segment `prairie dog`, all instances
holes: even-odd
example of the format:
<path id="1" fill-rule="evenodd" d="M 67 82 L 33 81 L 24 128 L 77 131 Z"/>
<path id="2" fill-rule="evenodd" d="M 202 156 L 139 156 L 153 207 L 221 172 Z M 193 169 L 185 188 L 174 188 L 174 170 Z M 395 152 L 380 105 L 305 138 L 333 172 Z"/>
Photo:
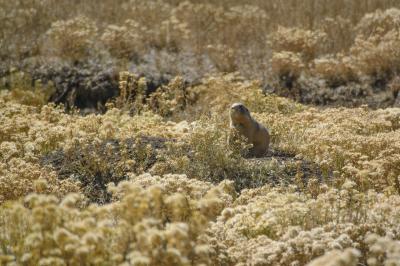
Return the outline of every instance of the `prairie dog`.
<path id="1" fill-rule="evenodd" d="M 230 124 L 231 132 L 236 131 L 247 139 L 248 143 L 251 143 L 253 146 L 250 151 L 253 156 L 260 157 L 265 155 L 268 150 L 269 145 L 270 141 L 270 136 L 268 130 L 262 125 L 252 118 L 248 109 L 241 103 L 233 103 L 230 108 Z M 228 141 L 232 138 L 230 137 Z"/>

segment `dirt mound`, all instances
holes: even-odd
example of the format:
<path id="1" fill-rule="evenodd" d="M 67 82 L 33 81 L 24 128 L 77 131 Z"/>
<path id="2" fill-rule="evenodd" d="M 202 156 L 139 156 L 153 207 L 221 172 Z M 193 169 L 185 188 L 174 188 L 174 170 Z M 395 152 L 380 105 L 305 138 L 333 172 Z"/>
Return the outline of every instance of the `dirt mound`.
<path id="1" fill-rule="evenodd" d="M 56 171 L 60 179 L 72 178 L 81 182 L 85 195 L 93 202 L 102 204 L 110 201 L 110 195 L 107 191 L 106 185 L 111 182 L 118 183 L 123 180 L 126 180 L 126 172 L 143 172 L 149 169 L 156 161 L 158 150 L 164 148 L 166 139 L 143 136 L 136 139 L 128 139 L 124 141 L 114 140 L 108 140 L 98 144 L 90 144 L 85 146 L 77 145 L 69 151 L 58 150 L 45 155 L 41 160 L 42 166 L 49 166 Z"/>
<path id="2" fill-rule="evenodd" d="M 127 68 L 120 69 L 115 62 L 89 60 L 72 63 L 68 63 L 58 60 L 50 61 L 45 63 L 38 60 L 27 60 L 20 62 L 14 69 L 30 74 L 33 86 L 38 79 L 45 83 L 54 83 L 55 91 L 48 100 L 57 104 L 63 103 L 67 110 L 73 107 L 80 109 L 83 114 L 90 113 L 102 113 L 105 109 L 105 103 L 119 95 L 119 71 Z M 381 79 L 373 81 L 354 81 L 334 84 L 319 78 L 309 76 L 296 79 L 291 78 L 281 79 L 277 81 L 264 81 L 263 89 L 264 93 L 270 93 L 289 98 L 301 103 L 319 106 L 348 107 L 357 107 L 365 104 L 374 109 L 400 106 L 398 97 L 399 77 L 394 77 L 390 79 Z M 150 56 L 146 61 L 134 63 L 129 67 L 136 76 L 146 78 L 146 96 L 150 95 L 163 85 L 168 84 L 177 74 L 181 75 L 187 84 L 194 86 L 200 83 L 200 74 L 205 75 L 207 71 L 212 71 L 212 67 L 202 71 L 193 68 L 192 62 L 187 65 L 178 64 L 180 69 L 171 73 L 167 69 L 158 69 Z M 10 75 L 10 66 L 2 62 L 0 66 L 0 83 L 0 87 L 10 88 L 6 77 Z M 186 56 L 179 59 L 183 61 Z"/>
<path id="3" fill-rule="evenodd" d="M 235 186 L 238 191 L 260 187 L 266 184 L 275 185 L 283 185 L 298 184 L 302 187 L 307 186 L 311 179 L 321 182 L 326 181 L 327 178 L 330 178 L 331 173 L 325 174 L 318 165 L 310 161 L 299 159 L 295 157 L 295 155 L 276 150 L 270 150 L 265 157 L 257 158 L 247 158 L 246 161 L 249 167 L 253 168 L 255 173 L 258 172 L 263 175 L 257 174 L 257 178 L 237 176 L 238 178 L 233 179 Z"/>
<path id="4" fill-rule="evenodd" d="M 366 105 L 373 109 L 393 107 L 396 105 L 396 97 L 390 85 L 391 81 L 382 80 L 371 83 L 365 82 L 353 82 L 345 84 L 328 84 L 323 80 L 312 78 L 307 78 L 289 82 L 281 81 L 281 84 L 266 84 L 263 89 L 265 93 L 273 93 L 283 97 L 287 97 L 304 104 L 310 104 L 318 106 L 345 107 L 358 107 L 362 105 Z"/>
<path id="5" fill-rule="evenodd" d="M 53 168 L 57 173 L 60 180 L 71 178 L 80 182 L 86 196 L 93 202 L 104 204 L 111 200 L 110 195 L 107 191 L 107 184 L 111 182 L 117 183 L 127 179 L 128 172 L 141 173 L 148 171 L 156 162 L 159 154 L 166 151 L 166 144 L 169 140 L 161 138 L 143 136 L 136 139 L 128 139 L 123 141 L 115 140 L 108 140 L 99 144 L 77 145 L 69 151 L 59 150 L 50 153 L 42 157 L 41 165 Z M 227 177 L 234 181 L 234 186 L 239 193 L 244 189 L 248 189 L 260 187 L 266 184 L 275 185 L 287 185 L 299 183 L 306 187 L 311 178 L 322 182 L 325 176 L 315 163 L 295 158 L 296 156 L 272 149 L 264 158 L 245 158 L 246 167 L 238 170 L 237 174 Z M 220 180 L 214 180 L 217 184 Z"/>
<path id="6" fill-rule="evenodd" d="M 82 63 L 74 65 L 44 65 L 31 70 L 32 80 L 40 80 L 44 83 L 52 82 L 56 90 L 50 98 L 50 101 L 58 104 L 63 103 L 68 109 L 74 106 L 87 112 L 101 111 L 108 100 L 119 95 L 118 84 L 118 71 L 112 66 L 105 66 L 94 63 Z"/>
<path id="7" fill-rule="evenodd" d="M 47 85 L 51 84 L 54 88 L 48 100 L 57 104 L 63 104 L 67 111 L 73 108 L 78 108 L 82 114 L 95 113 L 103 113 L 105 110 L 105 103 L 120 95 L 119 80 L 120 68 L 113 63 L 90 61 L 86 61 L 71 63 L 64 62 L 57 60 L 45 63 L 34 60 L 24 60 L 12 68 L 4 64 L 0 64 L 0 87 L 8 89 L 12 89 L 13 73 L 21 73 L 29 81 L 26 89 L 33 88 L 36 82 L 40 80 L 42 84 Z M 144 77 L 146 81 L 146 88 L 145 95 L 148 96 L 162 86 L 169 83 L 173 76 L 155 72 L 154 73 L 140 72 L 144 69 L 137 69 L 136 74 L 138 78 Z"/>

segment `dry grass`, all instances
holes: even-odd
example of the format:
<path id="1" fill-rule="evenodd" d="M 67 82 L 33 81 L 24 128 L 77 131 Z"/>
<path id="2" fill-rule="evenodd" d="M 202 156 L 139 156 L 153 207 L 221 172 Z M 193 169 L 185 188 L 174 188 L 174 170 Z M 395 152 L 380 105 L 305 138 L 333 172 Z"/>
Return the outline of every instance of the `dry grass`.
<path id="1" fill-rule="evenodd" d="M 0 95 L 0 196 L 0 259 L 3 265 L 85 265 L 102 263 L 113 265 L 124 263 L 139 265 L 196 265 L 202 263 L 209 265 L 304 265 L 329 251 L 324 257 L 314 261 L 314 265 L 323 265 L 325 260 L 373 265 L 384 265 L 398 258 L 399 222 L 399 147 L 400 114 L 397 108 L 382 110 L 331 108 L 322 110 L 304 106 L 283 98 L 263 94 L 257 82 L 248 82 L 235 75 L 218 76 L 204 80 L 202 84 L 183 90 L 179 77 L 147 100 L 143 98 L 140 79 L 129 73 L 123 73 L 121 83 L 127 93 L 108 106 L 109 110 L 103 115 L 66 114 L 60 107 L 39 104 L 38 97 L 30 98 L 4 91 Z M 241 157 L 242 144 L 233 149 L 227 147 L 228 115 L 225 111 L 231 101 L 242 101 L 249 107 L 255 117 L 270 129 L 273 149 L 289 152 L 296 156 L 316 162 L 322 174 L 303 180 L 305 174 L 300 164 L 280 164 L 273 156 L 257 162 Z M 42 157 L 61 150 L 71 170 L 68 175 L 41 163 Z M 165 147 L 140 144 L 142 136 L 163 139 Z M 191 102 L 182 100 L 191 93 L 195 93 Z M 133 139 L 139 140 L 125 147 Z"/>
<path id="2" fill-rule="evenodd" d="M 344 105 L 360 105 L 363 99 L 387 106 L 399 101 L 400 3 L 393 0 L 315 1 L 274 1 L 221 0 L 216 3 L 209 0 L 186 1 L 166 0 L 149 1 L 129 0 L 110 1 L 22 0 L 0 2 L 0 74 L 0 265 L 312 265 L 398 265 L 400 254 L 400 108 L 374 109 L 364 105 L 356 108 L 318 108 L 304 105 L 266 92 L 272 91 L 305 102 L 327 104 L 336 101 Z M 262 159 L 246 158 L 247 145 L 242 139 L 228 147 L 228 106 L 239 101 L 246 105 L 254 117 L 269 129 L 271 136 L 271 151 Z M 84 108 L 101 109 L 104 113 L 83 115 L 73 107 L 78 103 Z M 148 77 L 158 76 L 165 81 L 156 91 Z M 91 65 L 104 71 L 91 80 Z M 65 108 L 48 102 L 55 98 L 66 104 Z M 127 69 L 116 78 L 117 69 Z M 93 102 L 83 103 L 92 96 Z"/>
<path id="3" fill-rule="evenodd" d="M 133 0 L 105 1 L 98 3 L 94 1 L 35 1 L 28 2 L 18 1 L 12 4 L 6 2 L 0 3 L 0 20 L 3 26 L 1 30 L 1 59 L 6 60 L 18 60 L 38 56 L 55 56 L 68 61 L 91 59 L 99 57 L 105 59 L 113 58 L 123 65 L 132 61 L 139 65 L 146 61 L 146 56 L 156 56 L 157 64 L 162 64 L 162 55 L 157 53 L 164 51 L 173 54 L 191 54 L 197 62 L 196 72 L 201 74 L 213 70 L 229 72 L 238 70 L 247 77 L 263 78 L 270 71 L 268 62 L 277 56 L 273 53 L 290 52 L 298 54 L 303 62 L 306 70 L 313 67 L 312 60 L 333 54 L 351 51 L 351 56 L 356 57 L 355 63 L 363 74 L 372 75 L 388 74 L 388 67 L 399 64 L 392 59 L 397 47 L 394 34 L 397 30 L 398 10 L 388 8 L 399 7 L 398 3 L 392 0 L 378 1 L 374 0 L 345 2 L 341 1 L 334 2 L 309 0 L 298 3 L 294 1 L 253 1 L 250 6 L 247 1 L 220 2 L 216 3 L 208 1 L 150 1 L 145 3 Z M 164 68 L 175 74 L 182 74 L 182 70 L 176 69 L 171 65 L 157 66 L 160 71 Z M 298 64 L 295 59 L 291 64 L 294 74 Z M 325 73 L 320 63 L 317 73 Z M 373 66 L 376 59 L 380 59 L 380 64 Z M 213 67 L 203 68 L 211 63 Z"/>

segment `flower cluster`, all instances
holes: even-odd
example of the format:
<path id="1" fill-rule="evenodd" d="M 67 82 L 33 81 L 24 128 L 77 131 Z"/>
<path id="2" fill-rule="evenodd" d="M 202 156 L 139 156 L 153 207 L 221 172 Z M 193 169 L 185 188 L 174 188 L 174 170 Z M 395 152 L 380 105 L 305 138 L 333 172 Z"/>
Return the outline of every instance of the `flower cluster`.
<path id="1" fill-rule="evenodd" d="M 83 16 L 80 16 L 73 19 L 62 21 L 58 21 L 54 22 L 46 34 L 48 44 L 46 44 L 46 47 L 50 47 L 49 53 L 52 54 L 70 59 L 76 60 L 90 56 L 92 46 L 97 34 L 97 27 L 95 23 L 88 18 Z"/>
<path id="2" fill-rule="evenodd" d="M 348 181 L 339 189 L 323 188 L 323 192 L 316 198 L 293 191 L 284 191 L 266 186 L 259 189 L 244 191 L 230 207 L 225 208 L 215 223 L 211 227 L 212 236 L 226 249 L 229 256 L 237 263 L 241 265 L 304 265 L 328 251 L 332 252 L 317 260 L 311 265 L 325 265 L 326 259 L 348 262 L 344 265 L 356 265 L 358 257 L 369 258 L 370 265 L 378 265 L 387 258 L 387 262 L 391 261 L 398 253 L 398 243 L 389 239 L 379 239 L 379 237 L 372 237 L 370 233 L 377 233 L 390 236 L 398 239 L 399 233 L 396 222 L 400 218 L 394 209 L 400 196 L 390 197 L 371 191 L 364 193 L 357 191 L 355 183 Z M 336 250 L 345 250 L 342 254 Z"/>
<path id="3" fill-rule="evenodd" d="M 224 207 L 233 201 L 229 182 L 222 182 L 218 187 L 194 182 L 182 176 L 167 176 L 165 185 L 161 183 L 143 186 L 139 185 L 145 177 L 131 177 L 131 180 L 109 188 L 110 192 L 118 196 L 120 200 L 104 206 L 84 206 L 82 194 L 70 194 L 60 200 L 53 196 L 32 194 L 24 198 L 24 202 L 1 207 L 0 224 L 0 244 L 2 248 L 0 255 L 0 262 L 32 265 L 50 265 L 109 264 L 130 263 L 136 265 L 155 265 L 159 264 L 176 265 L 187 265 L 191 263 L 199 263 L 212 264 L 216 257 L 211 247 L 200 240 L 210 221 L 214 220 Z M 168 185 L 167 181 L 187 184 L 176 190 Z M 160 178 L 147 176 L 149 180 Z M 186 189 L 192 192 L 188 194 L 184 193 Z"/>
<path id="4" fill-rule="evenodd" d="M 395 262 L 399 256 L 400 222 L 399 147 L 400 112 L 398 108 L 371 110 L 364 106 L 359 108 L 330 108 L 320 109 L 304 106 L 287 99 L 263 93 L 258 81 L 247 81 L 236 73 L 205 78 L 200 84 L 187 87 L 179 76 L 149 98 L 142 97 L 147 82 L 128 71 L 120 74 L 121 97 L 106 105 L 108 109 L 104 114 L 80 115 L 72 110 L 68 115 L 63 108 L 51 104 L 43 105 L 32 98 L 6 91 L 0 93 L 0 263 L 6 265 L 83 265 L 87 264 L 186 265 L 323 265 L 328 261 L 334 263 L 380 265 Z M 267 127 L 271 134 L 271 150 L 265 158 L 246 158 L 242 156 L 249 145 L 239 142 L 229 147 L 226 140 L 229 130 L 227 108 L 233 101 L 240 101 L 250 108 L 253 117 Z"/>

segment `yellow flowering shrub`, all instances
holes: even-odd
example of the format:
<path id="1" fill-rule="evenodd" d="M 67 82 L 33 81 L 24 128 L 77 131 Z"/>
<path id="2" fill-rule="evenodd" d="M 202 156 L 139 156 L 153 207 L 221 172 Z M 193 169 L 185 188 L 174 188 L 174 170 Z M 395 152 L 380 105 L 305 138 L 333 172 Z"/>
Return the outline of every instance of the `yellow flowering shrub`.
<path id="1" fill-rule="evenodd" d="M 2 265 L 87 265 L 91 264 L 178 265 L 301 265 L 347 264 L 383 265 L 394 262 L 398 256 L 400 191 L 399 180 L 399 147 L 400 112 L 398 108 L 372 110 L 364 106 L 359 108 L 318 108 L 305 106 L 287 99 L 263 93 L 259 81 L 248 81 L 237 74 L 219 75 L 205 78 L 197 85 L 187 86 L 179 76 L 148 99 L 144 95 L 146 81 L 129 72 L 121 73 L 120 86 L 123 90 L 121 96 L 108 104 L 105 114 L 81 115 L 73 111 L 68 113 L 53 104 L 41 105 L 37 101 L 23 100 L 11 91 L 1 91 L 0 97 L 0 260 Z M 237 100 L 249 107 L 254 118 L 270 130 L 272 147 L 265 158 L 247 158 L 245 152 L 249 145 L 241 142 L 229 147 L 226 141 L 229 130 L 228 107 Z"/>
<path id="2" fill-rule="evenodd" d="M 100 40 L 104 45 L 110 54 L 118 58 L 130 58 L 137 57 L 139 53 L 145 51 L 145 44 L 144 39 L 146 28 L 142 26 L 137 22 L 128 18 L 122 25 L 110 25 L 105 29 L 103 34 L 101 35 Z"/>
<path id="3" fill-rule="evenodd" d="M 346 1 L 290 0 L 251 1 L 247 0 L 162 0 L 152 1 L 130 0 L 75 1 L 61 0 L 2 0 L 0 7 L 0 265 L 281 265 L 286 266 L 317 265 L 400 265 L 400 113 L 400 60 L 400 2 L 391 0 Z M 271 136 L 270 152 L 261 158 L 249 158 L 249 145 L 242 139 L 228 145 L 229 123 L 229 106 L 235 102 L 244 102 L 255 119 L 267 127 Z M 327 106 L 323 108 L 304 105 L 272 93 L 293 98 L 300 102 Z"/>
<path id="4" fill-rule="evenodd" d="M 360 255 L 364 259 L 369 257 L 378 258 L 377 254 L 385 253 L 384 249 L 378 250 L 377 245 L 395 245 L 382 240 L 377 242 L 370 237 L 370 233 L 387 234 L 398 239 L 397 221 L 400 217 L 396 210 L 400 197 L 396 196 L 389 197 L 372 191 L 364 193 L 358 191 L 355 183 L 347 180 L 340 189 L 322 188 L 322 193 L 316 198 L 306 194 L 301 194 L 295 191 L 284 191 L 266 186 L 258 189 L 243 191 L 240 197 L 229 207 L 225 208 L 215 223 L 211 227 L 211 235 L 218 242 L 227 248 L 227 252 L 234 262 L 240 265 L 254 264 L 259 265 L 303 265 L 331 250 L 343 250 L 351 247 L 357 251 L 347 251 L 349 257 L 345 265 L 354 265 Z M 333 259 L 340 257 L 337 251 L 329 256 Z M 322 265 L 320 259 L 311 265 Z M 397 252 L 390 249 L 388 257 L 393 256 L 391 252 Z"/>
<path id="5" fill-rule="evenodd" d="M 110 188 L 111 193 L 118 194 L 120 200 L 103 206 L 82 206 L 82 194 L 70 194 L 60 200 L 53 196 L 32 194 L 24 198 L 24 202 L 1 206 L 0 222 L 1 226 L 0 233 L 0 260 L 4 263 L 13 263 L 31 265 L 58 265 L 119 264 L 124 262 L 136 265 L 187 265 L 191 263 L 200 263 L 211 264 L 215 259 L 212 248 L 200 241 L 200 237 L 204 232 L 210 221 L 214 220 L 223 208 L 232 202 L 230 183 L 223 182 L 217 187 L 199 183 L 192 186 L 191 181 L 182 176 L 171 176 L 166 178 L 187 182 L 187 188 L 192 190 L 192 194 L 185 194 L 183 190 L 177 191 L 166 185 L 158 184 L 142 187 L 134 176 L 131 181 L 126 181 Z"/>
<path id="6" fill-rule="evenodd" d="M 271 59 L 271 64 L 272 72 L 282 79 L 287 78 L 292 78 L 297 79 L 301 74 L 305 66 L 302 60 L 300 54 L 288 51 L 280 52 L 274 53 Z"/>
<path id="7" fill-rule="evenodd" d="M 307 63 L 314 58 L 318 51 L 319 47 L 321 47 L 325 37 L 324 32 L 306 30 L 297 28 L 292 28 L 278 27 L 277 31 L 271 36 L 272 49 L 276 52 L 290 52 L 295 54 L 299 54 L 303 60 Z"/>
<path id="8" fill-rule="evenodd" d="M 82 16 L 77 17 L 69 20 L 63 20 L 52 23 L 51 28 L 46 33 L 45 47 L 49 49 L 48 53 L 51 55 L 55 55 L 76 60 L 89 56 L 94 47 L 93 47 L 97 33 L 97 28 L 96 24 L 86 17 Z"/>
<path id="9" fill-rule="evenodd" d="M 397 166 L 399 161 L 400 146 L 398 146 L 400 113 L 399 109 L 394 108 L 372 111 L 365 108 L 341 109 L 329 108 L 321 111 L 313 108 L 309 108 L 303 112 L 296 113 L 283 119 L 283 115 L 279 114 L 266 115 L 262 114 L 255 116 L 273 129 L 277 144 L 283 149 L 295 153 L 301 157 L 310 159 L 318 163 L 324 168 L 333 170 L 333 180 L 326 182 L 341 182 L 346 178 L 351 178 L 364 190 L 372 188 L 380 190 L 387 190 L 400 192 L 398 182 L 399 170 Z"/>

